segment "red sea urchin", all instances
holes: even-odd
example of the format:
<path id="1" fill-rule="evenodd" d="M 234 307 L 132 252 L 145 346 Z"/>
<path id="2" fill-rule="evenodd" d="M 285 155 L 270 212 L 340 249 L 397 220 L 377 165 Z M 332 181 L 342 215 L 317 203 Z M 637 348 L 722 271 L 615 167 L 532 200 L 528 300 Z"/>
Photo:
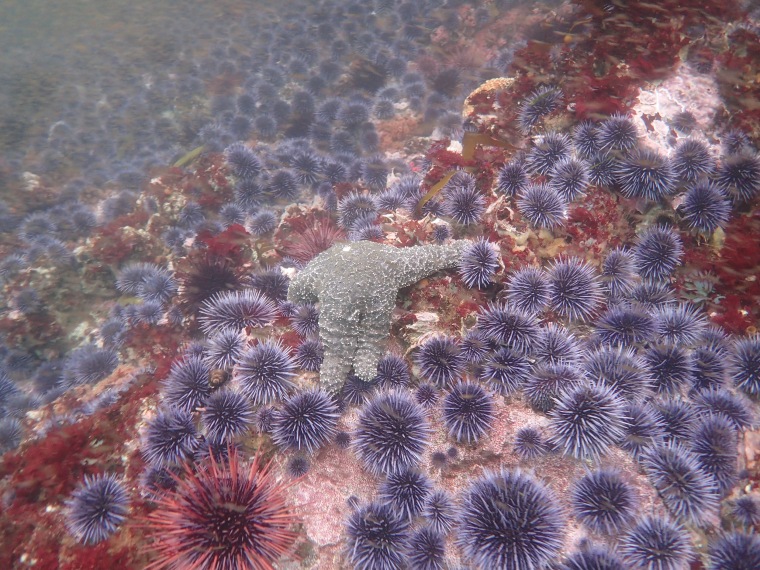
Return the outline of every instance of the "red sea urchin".
<path id="1" fill-rule="evenodd" d="M 163 495 L 156 500 L 157 509 L 148 515 L 144 525 L 154 539 L 151 549 L 157 556 L 148 569 L 181 568 L 224 570 L 271 570 L 273 562 L 286 554 L 296 540 L 297 534 L 291 529 L 297 520 L 286 504 L 286 492 L 288 485 L 277 481 L 268 464 L 257 455 L 248 466 L 242 464 L 237 454 L 230 450 L 228 463 L 217 463 L 211 454 L 207 465 L 196 472 L 187 466 L 183 478 L 176 477 L 177 487 L 173 492 Z"/>

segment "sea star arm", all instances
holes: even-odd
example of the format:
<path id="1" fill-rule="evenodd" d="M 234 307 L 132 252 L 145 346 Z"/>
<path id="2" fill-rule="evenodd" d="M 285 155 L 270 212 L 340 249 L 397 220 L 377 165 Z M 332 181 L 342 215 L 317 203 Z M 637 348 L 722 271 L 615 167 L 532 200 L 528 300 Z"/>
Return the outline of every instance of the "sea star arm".
<path id="1" fill-rule="evenodd" d="M 391 255 L 393 267 L 389 277 L 394 279 L 396 287 L 400 289 L 411 285 L 439 270 L 456 267 L 464 250 L 471 242 L 464 240 L 458 240 L 448 245 L 429 245 L 404 248 L 392 248 L 396 251 Z"/>
<path id="2" fill-rule="evenodd" d="M 314 267 L 307 266 L 293 279 L 292 279 L 288 289 L 288 300 L 297 304 L 316 304 L 319 300 L 321 281 L 319 277 L 319 272 L 314 270 Z"/>
<path id="3" fill-rule="evenodd" d="M 345 302 L 341 295 L 334 291 L 323 291 L 320 304 L 320 337 L 324 350 L 324 356 L 320 371 L 320 382 L 328 392 L 335 393 L 341 388 L 353 366 L 355 356 L 359 343 L 359 332 L 362 316 L 359 308 L 354 305 Z"/>
<path id="4" fill-rule="evenodd" d="M 396 290 L 392 291 L 374 295 L 366 299 L 367 303 L 362 312 L 358 333 L 358 341 L 353 366 L 355 374 L 364 381 L 371 381 L 377 374 L 377 364 L 387 349 L 387 341 L 392 315 L 396 302 Z"/>

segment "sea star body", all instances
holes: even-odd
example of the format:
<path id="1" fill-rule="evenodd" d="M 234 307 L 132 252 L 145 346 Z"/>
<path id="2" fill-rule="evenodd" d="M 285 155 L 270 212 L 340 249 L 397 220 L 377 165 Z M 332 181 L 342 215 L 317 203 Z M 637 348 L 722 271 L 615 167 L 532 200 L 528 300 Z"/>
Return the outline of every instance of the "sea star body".
<path id="1" fill-rule="evenodd" d="M 320 338 L 324 346 L 324 358 L 320 371 L 321 382 L 327 391 L 334 392 L 340 389 L 351 369 L 361 380 L 370 381 L 375 377 L 378 361 L 385 351 L 391 319 L 398 291 L 439 270 L 456 266 L 469 241 L 461 240 L 445 245 L 431 245 L 400 248 L 368 241 L 336 244 L 312 260 L 291 282 L 288 295 L 289 300 L 296 303 L 320 304 Z"/>

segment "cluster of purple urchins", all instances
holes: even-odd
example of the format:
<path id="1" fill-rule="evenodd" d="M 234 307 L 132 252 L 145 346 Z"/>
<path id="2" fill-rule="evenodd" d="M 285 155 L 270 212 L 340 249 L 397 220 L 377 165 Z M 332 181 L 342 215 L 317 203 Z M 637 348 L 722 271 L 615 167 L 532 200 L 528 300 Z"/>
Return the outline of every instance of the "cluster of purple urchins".
<path id="1" fill-rule="evenodd" d="M 722 137 L 724 155 L 716 162 L 705 143 L 693 138 L 680 139 L 669 158 L 640 144 L 637 127 L 630 118 L 622 115 L 614 115 L 598 123 L 587 121 L 578 124 L 571 134 L 550 131 L 534 135 L 530 149 L 502 167 L 497 177 L 497 190 L 508 196 L 515 196 L 518 210 L 536 228 L 551 228 L 562 224 L 568 204 L 583 194 L 589 185 L 618 190 L 628 198 L 657 202 L 680 195 L 684 198 L 677 210 L 685 226 L 699 232 L 709 234 L 728 223 L 732 206 L 743 206 L 753 201 L 760 193 L 760 158 L 747 137 L 741 133 L 729 132 Z M 519 123 L 527 134 L 535 130 L 544 117 L 561 108 L 562 94 L 556 87 L 542 86 L 534 91 L 521 105 Z M 548 182 L 537 181 L 532 177 L 547 177 Z"/>
<path id="2" fill-rule="evenodd" d="M 304 29 L 310 41 L 292 40 L 292 25 L 286 31 L 276 22 L 255 37 L 266 39 L 253 74 L 249 72 L 237 96 L 215 96 L 209 105 L 214 119 L 200 130 L 199 138 L 207 150 L 222 151 L 235 184 L 235 199 L 220 210 L 221 223 L 242 223 L 255 235 L 264 235 L 276 227 L 275 206 L 294 200 L 307 191 L 323 198 L 329 209 L 338 209 L 338 219 L 351 239 L 376 239 L 382 237 L 382 230 L 375 222 L 377 211 L 412 206 L 419 197 L 419 183 L 398 183 L 386 191 L 390 171 L 405 173 L 404 164 L 391 164 L 381 155 L 376 122 L 391 119 L 399 112 L 418 114 L 437 124 L 443 136 L 459 137 L 462 127 L 460 115 L 449 111 L 457 97 L 466 93 L 468 80 L 458 69 L 436 66 L 415 71 L 407 70 L 409 60 L 424 50 L 424 36 L 413 22 L 424 16 L 425 26 L 442 25 L 454 31 L 462 25 L 453 9 L 425 13 L 424 2 L 402 7 L 381 1 L 377 11 L 384 16 L 361 24 L 362 34 L 349 33 L 341 22 L 363 19 L 359 13 L 349 15 L 329 1 L 320 7 L 325 17 L 316 34 Z M 353 193 L 337 202 L 333 187 L 341 183 L 362 184 L 369 194 Z M 243 141 L 257 139 L 256 148 L 249 148 Z M 174 242 L 181 241 L 176 228 L 171 236 Z M 277 44 L 290 47 L 272 49 Z"/>
<path id="3" fill-rule="evenodd" d="M 446 135 L 461 131 L 460 116 L 451 112 L 450 100 L 468 93 L 468 84 L 478 75 L 469 61 L 467 75 L 458 67 L 433 66 L 413 72 L 408 64 L 429 50 L 429 30 L 441 26 L 453 34 L 463 30 L 456 6 L 441 6 L 439 2 L 374 2 L 367 6 L 327 0 L 318 2 L 319 18 L 304 18 L 304 9 L 314 7 L 315 3 L 295 2 L 285 14 L 244 13 L 226 30 L 221 22 L 211 31 L 203 9 L 188 10 L 174 26 L 161 26 L 161 33 L 183 57 L 135 61 L 124 44 L 128 35 L 112 34 L 107 45 L 98 44 L 107 66 L 94 59 L 89 66 L 61 49 L 62 67 L 70 72 L 56 97 L 48 101 L 52 118 L 48 124 L 35 124 L 29 143 L 38 151 L 29 157 L 29 170 L 43 176 L 62 177 L 80 169 L 83 177 L 75 182 L 99 186 L 110 180 L 127 191 L 138 190 L 148 168 L 169 164 L 181 156 L 176 143 L 198 126 L 195 114 L 163 113 L 177 100 L 207 100 L 208 123 L 200 129 L 199 140 L 208 150 L 221 151 L 235 141 L 255 139 L 308 138 L 332 154 L 375 153 L 379 139 L 371 121 L 388 121 L 406 108 L 437 124 Z M 214 94 L 212 86 L 224 77 L 234 77 L 239 87 L 234 93 Z M 141 72 L 157 77 L 149 85 L 128 79 Z M 479 8 L 478 26 L 490 20 L 489 9 Z M 83 42 L 100 42 L 94 29 L 92 37 L 82 37 Z M 31 115 L 21 120 L 40 121 Z"/>
<path id="4" fill-rule="evenodd" d="M 197 319 L 200 331 L 206 335 L 204 340 L 189 345 L 184 354 L 174 362 L 162 386 L 160 409 L 144 430 L 142 449 L 148 468 L 143 478 L 147 492 L 153 493 L 173 484 L 172 474 L 180 473 L 184 463 L 198 459 L 208 453 L 224 454 L 255 427 L 267 426 L 277 443 L 286 449 L 313 451 L 334 434 L 337 409 L 331 398 L 319 392 L 298 392 L 292 379 L 299 367 L 314 369 L 313 360 L 296 358 L 274 338 L 250 342 L 245 331 L 268 326 L 280 314 L 292 309 L 281 300 L 287 295 L 288 280 L 277 269 L 257 272 L 248 281 L 250 288 L 222 291 L 208 297 L 198 309 Z M 123 269 L 117 280 L 119 289 L 126 292 L 142 291 L 144 282 L 158 269 L 146 264 L 133 264 Z M 314 332 L 316 317 L 309 306 L 292 310 L 294 320 L 305 331 Z M 314 429 L 321 409 L 326 419 Z M 273 404 L 283 402 L 280 408 L 271 408 Z M 308 425 L 303 425 L 303 417 L 309 417 Z"/>
<path id="5" fill-rule="evenodd" d="M 280 206 L 310 192 L 321 196 L 329 209 L 338 208 L 333 186 L 346 181 L 369 189 L 376 206 L 348 198 L 342 206 L 350 239 L 375 239 L 383 234 L 372 212 L 413 206 L 419 198 L 419 180 L 381 156 L 377 124 L 403 113 L 422 117 L 444 136 L 458 137 L 462 128 L 460 113 L 452 112 L 477 76 L 469 62 L 466 75 L 457 67 L 435 66 L 414 70 L 408 64 L 428 51 L 428 30 L 440 26 L 455 34 L 463 28 L 456 6 L 441 6 L 436 2 L 375 2 L 372 7 L 327 0 L 318 2 L 320 17 L 304 19 L 304 8 L 314 9 L 314 2 L 297 2 L 278 14 L 242 13 L 231 28 L 221 25 L 211 34 L 206 14 L 188 10 L 176 28 L 161 28 L 161 35 L 184 54 L 181 62 L 173 58 L 134 62 L 116 34 L 108 40 L 108 61 L 117 65 L 83 65 L 60 52 L 74 82 L 62 84 L 46 107 L 52 122 L 29 129 L 31 156 L 10 161 L 41 177 L 43 185 L 60 186 L 57 200 L 44 210 L 36 204 L 24 213 L 0 200 L 0 235 L 14 242 L 13 254 L 0 261 L 0 283 L 10 283 L 30 267 L 49 265 L 63 271 L 76 271 L 72 247 L 97 231 L 98 227 L 142 210 L 165 218 L 170 208 L 140 194 L 149 180 L 147 169 L 171 164 L 194 146 L 222 154 L 234 183 L 234 196 L 215 212 L 190 199 L 175 212 L 161 239 L 174 254 L 181 255 L 200 230 L 214 235 L 233 224 L 242 224 L 256 236 L 268 234 L 277 226 Z M 78 353 L 43 362 L 31 348 L 3 346 L 1 364 L 13 382 L 34 377 L 36 392 L 19 391 L 9 405 L 18 414 L 60 394 L 68 386 L 106 376 L 114 364 L 111 354 Z M 121 291 L 142 301 L 113 315 L 102 327 L 102 339 L 108 350 L 118 347 L 130 326 L 181 322 L 181 314 L 167 305 L 177 288 L 169 271 L 150 266 L 124 268 L 125 285 L 136 275 L 135 289 Z M 12 294 L 11 306 L 26 318 L 42 316 L 48 307 L 34 284 Z M 197 118 L 163 112 L 178 100 L 204 101 L 208 101 L 208 122 L 198 130 Z M 236 93 L 214 94 L 207 88 L 225 77 L 236 77 Z M 304 346 L 303 363 L 314 370 L 320 358 L 318 345 Z M 18 442 L 18 427 L 7 417 L 4 441 L 12 448 Z M 149 84 L 124 78 L 148 72 L 156 78 Z M 491 18 L 488 9 L 477 9 L 479 25 Z M 391 170 L 404 175 L 386 190 Z M 58 383 L 64 361 L 69 368 L 65 383 Z M 189 132 L 198 132 L 197 141 L 187 139 Z M 503 72 L 504 59 L 492 62 Z M 242 141 L 258 141 L 254 148 Z M 65 181 L 75 171 L 80 177 Z"/>
<path id="6" fill-rule="evenodd" d="M 677 232 L 655 225 L 643 233 L 633 248 L 613 250 L 598 271 L 578 258 L 557 259 L 545 269 L 526 268 L 513 272 L 506 287 L 506 302 L 490 304 L 480 312 L 476 326 L 460 339 L 442 334 L 422 342 L 414 357 L 419 384 L 412 396 L 402 390 L 374 392 L 373 383 L 350 389 L 363 403 L 352 443 L 367 470 L 384 477 L 376 498 L 352 511 L 347 523 L 350 561 L 357 567 L 366 568 L 421 564 L 442 569 L 446 541 L 451 533 L 467 561 L 481 567 L 528 568 L 558 561 L 565 534 L 563 516 L 572 516 L 593 535 L 616 538 L 622 547 L 616 552 L 593 540 L 563 562 L 561 568 L 612 567 L 685 568 L 695 556 L 689 527 L 709 528 L 718 525 L 721 501 L 739 493 L 725 516 L 738 530 L 713 544 L 707 560 L 756 558 L 760 540 L 744 533 L 760 518 L 757 496 L 736 491 L 740 476 L 736 449 L 741 431 L 757 425 L 755 402 L 760 396 L 760 338 L 729 339 L 709 322 L 697 305 L 677 301 L 669 281 L 682 252 Z M 523 461 L 534 462 L 556 453 L 594 466 L 573 485 L 567 514 L 559 513 L 555 495 L 535 478 L 519 471 L 492 472 L 474 481 L 461 496 L 450 526 L 437 526 L 436 517 L 452 503 L 419 468 L 429 435 L 430 407 L 438 407 L 449 438 L 455 445 L 474 446 L 487 437 L 495 419 L 497 398 L 519 398 L 545 418 L 517 431 L 513 452 Z M 669 517 L 644 517 L 632 477 L 608 464 L 609 451 L 617 447 L 633 456 L 669 513 Z M 433 467 L 447 464 L 446 453 L 432 454 Z M 554 314 L 561 322 L 541 324 L 543 314 Z"/>

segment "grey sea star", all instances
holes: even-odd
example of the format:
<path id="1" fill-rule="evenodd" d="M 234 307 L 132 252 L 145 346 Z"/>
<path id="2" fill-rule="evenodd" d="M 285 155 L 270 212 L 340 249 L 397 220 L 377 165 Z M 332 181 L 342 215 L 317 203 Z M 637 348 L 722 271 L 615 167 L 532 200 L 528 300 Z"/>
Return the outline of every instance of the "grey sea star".
<path id="1" fill-rule="evenodd" d="M 313 259 L 290 283 L 288 300 L 297 303 L 320 304 L 320 338 L 324 346 L 324 358 L 320 371 L 320 380 L 327 391 L 334 392 L 340 389 L 351 369 L 361 380 L 370 381 L 375 377 L 377 364 L 386 349 L 392 314 L 399 289 L 406 287 L 439 270 L 457 266 L 463 251 L 471 242 L 459 239 L 448 245 L 431 245 L 402 248 L 366 241 L 336 244 Z"/>

